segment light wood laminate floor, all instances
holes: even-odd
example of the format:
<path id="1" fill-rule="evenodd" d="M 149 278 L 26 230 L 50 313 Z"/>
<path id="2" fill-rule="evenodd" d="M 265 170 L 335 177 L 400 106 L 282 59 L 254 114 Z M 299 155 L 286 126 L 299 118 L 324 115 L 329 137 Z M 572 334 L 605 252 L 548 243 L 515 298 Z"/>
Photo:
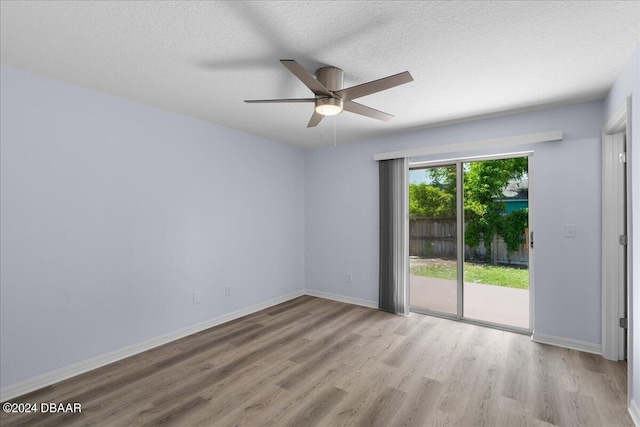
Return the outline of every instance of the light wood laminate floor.
<path id="1" fill-rule="evenodd" d="M 534 343 L 527 336 L 416 314 L 402 316 L 318 298 L 305 296 L 193 335 L 18 398 L 11 401 L 33 402 L 82 403 L 81 414 L 1 414 L 1 425 L 58 426 L 94 425 L 117 426 L 155 425 L 250 426 L 521 426 L 633 426 L 626 410 L 626 363 L 607 361 L 600 356 Z"/>

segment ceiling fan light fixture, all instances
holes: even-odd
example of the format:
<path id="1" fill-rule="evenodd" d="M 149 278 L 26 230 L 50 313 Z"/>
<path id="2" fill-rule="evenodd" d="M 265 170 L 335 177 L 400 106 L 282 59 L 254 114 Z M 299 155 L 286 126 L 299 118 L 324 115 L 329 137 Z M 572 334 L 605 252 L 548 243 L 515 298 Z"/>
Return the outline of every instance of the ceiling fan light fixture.
<path id="1" fill-rule="evenodd" d="M 340 114 L 343 110 L 343 102 L 340 98 L 324 97 L 316 99 L 315 111 L 319 114 L 326 116 L 330 116 Z"/>

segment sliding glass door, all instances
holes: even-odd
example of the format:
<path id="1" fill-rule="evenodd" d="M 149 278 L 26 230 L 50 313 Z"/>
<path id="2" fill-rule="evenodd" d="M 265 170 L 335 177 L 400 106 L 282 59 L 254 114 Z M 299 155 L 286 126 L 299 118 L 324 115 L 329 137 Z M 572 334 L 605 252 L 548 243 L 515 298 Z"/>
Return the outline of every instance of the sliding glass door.
<path id="1" fill-rule="evenodd" d="M 529 329 L 529 250 L 526 240 L 528 229 L 529 201 L 528 157 L 486 160 L 463 163 L 465 234 L 463 318 L 520 328 Z"/>
<path id="2" fill-rule="evenodd" d="M 409 224 L 410 284 L 410 308 L 415 311 L 443 313 L 456 316 L 458 312 L 458 290 L 457 195 L 457 166 L 453 165 L 439 167 L 416 169 L 410 170 L 409 205 L 410 220 Z"/>
<path id="3" fill-rule="evenodd" d="M 451 317 L 518 330 L 530 330 L 529 259 L 530 255 L 529 224 L 531 203 L 529 179 L 529 156 L 460 161 L 444 164 L 412 166 L 410 170 L 409 205 L 410 224 L 409 231 L 410 261 L 409 298 L 411 311 Z"/>

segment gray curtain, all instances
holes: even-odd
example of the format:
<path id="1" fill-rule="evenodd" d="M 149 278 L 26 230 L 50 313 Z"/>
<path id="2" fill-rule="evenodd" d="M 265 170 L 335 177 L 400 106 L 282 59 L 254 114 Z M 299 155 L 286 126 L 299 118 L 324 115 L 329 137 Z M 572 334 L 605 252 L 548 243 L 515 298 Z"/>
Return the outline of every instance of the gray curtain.
<path id="1" fill-rule="evenodd" d="M 407 159 L 379 160 L 380 212 L 379 219 L 380 223 L 379 280 L 379 309 L 395 313 L 407 314 L 409 308 L 406 282 L 408 275 L 408 231 L 407 226 L 408 194 L 408 174 Z"/>

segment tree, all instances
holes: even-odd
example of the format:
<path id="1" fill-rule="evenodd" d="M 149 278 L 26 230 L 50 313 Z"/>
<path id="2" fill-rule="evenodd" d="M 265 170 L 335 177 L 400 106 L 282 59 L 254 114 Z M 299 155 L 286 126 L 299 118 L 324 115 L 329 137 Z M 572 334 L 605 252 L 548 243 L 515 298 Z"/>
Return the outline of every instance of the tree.
<path id="1" fill-rule="evenodd" d="M 464 163 L 464 212 L 466 225 L 465 234 L 465 242 L 471 246 L 476 246 L 483 241 L 490 257 L 491 243 L 495 235 L 499 233 L 504 239 L 510 252 L 517 250 L 522 241 L 522 235 L 528 223 L 528 210 L 524 209 L 504 214 L 505 203 L 497 200 L 503 196 L 503 192 L 510 180 L 522 178 L 527 172 L 527 157 L 519 158 L 492 160 Z M 433 217 L 455 217 L 456 181 L 456 167 L 439 167 L 425 170 L 430 184 L 410 184 L 410 217 L 428 216 Z"/>
<path id="2" fill-rule="evenodd" d="M 520 158 L 502 159 L 474 162 L 465 164 L 466 168 L 464 175 L 464 208 L 467 227 L 465 231 L 465 241 L 472 246 L 476 246 L 483 240 L 487 249 L 491 248 L 491 242 L 496 234 L 501 235 L 505 241 L 509 251 L 516 251 L 522 242 L 522 234 L 527 226 L 528 212 L 512 212 L 504 215 L 505 203 L 497 200 L 503 196 L 503 191 L 511 179 L 520 179 L 527 172 L 528 160 L 525 156 Z"/>
<path id="3" fill-rule="evenodd" d="M 412 183 L 409 187 L 409 214 L 411 218 L 423 217 L 440 218 L 450 218 L 455 217 L 456 211 L 456 202 L 454 194 L 449 193 L 442 189 L 422 183 Z"/>

